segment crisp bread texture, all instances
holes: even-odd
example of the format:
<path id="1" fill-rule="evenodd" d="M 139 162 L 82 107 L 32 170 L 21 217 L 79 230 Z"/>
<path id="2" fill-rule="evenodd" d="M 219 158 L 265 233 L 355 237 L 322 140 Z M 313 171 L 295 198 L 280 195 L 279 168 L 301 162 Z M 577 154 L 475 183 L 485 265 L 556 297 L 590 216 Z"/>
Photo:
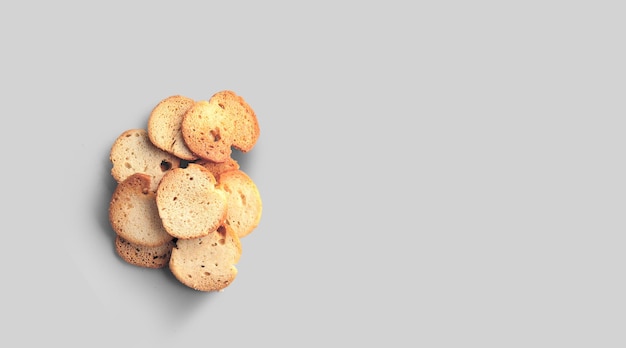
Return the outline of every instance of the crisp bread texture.
<path id="1" fill-rule="evenodd" d="M 188 110 L 183 119 L 181 129 L 184 141 L 188 148 L 200 158 L 216 162 L 222 162 L 231 157 L 232 151 L 231 147 L 234 139 L 234 124 L 228 113 L 216 104 L 212 104 L 204 100 L 197 102 Z"/>
<path id="2" fill-rule="evenodd" d="M 260 135 L 260 128 L 256 114 L 252 107 L 247 103 L 243 97 L 230 90 L 224 90 L 214 94 L 208 102 L 217 104 L 227 112 L 234 123 L 234 136 L 232 146 L 243 152 L 248 152 L 254 147 Z"/>
<path id="3" fill-rule="evenodd" d="M 129 242 L 120 236 L 116 236 L 115 242 L 115 252 L 126 262 L 133 265 L 146 268 L 163 268 L 169 265 L 172 250 L 175 245 L 175 241 L 171 240 L 160 245 L 150 247 L 137 245 Z"/>
<path id="4" fill-rule="evenodd" d="M 180 166 L 180 159 L 174 155 L 160 149 L 152 144 L 149 138 L 147 130 L 143 129 L 130 129 L 122 133 L 114 142 L 110 151 L 110 160 L 112 164 L 111 174 L 118 183 L 121 182 L 131 175 L 137 173 L 143 173 L 151 176 L 151 191 L 155 191 L 163 175 L 169 170 Z"/>
<path id="5" fill-rule="evenodd" d="M 262 200 L 258 188 L 255 183 L 246 173 L 238 169 L 224 172 L 220 175 L 219 180 L 218 188 L 226 192 L 227 198 L 227 211 L 225 224 L 229 225 L 237 234 L 241 238 L 246 236 L 252 232 L 258 225 L 260 221 L 262 213 Z"/>
<path id="6" fill-rule="evenodd" d="M 230 158 L 234 147 L 244 152 L 248 152 L 255 146 L 260 134 L 260 130 L 255 112 L 242 98 L 231 91 L 225 90 L 214 94 L 208 101 L 204 100 L 198 101 L 185 113 L 181 126 L 181 132 L 186 145 L 195 154 L 200 158 L 216 162 L 223 162 Z"/>
<path id="7" fill-rule="evenodd" d="M 227 206 L 225 193 L 216 188 L 216 180 L 209 170 L 198 164 L 192 163 L 185 168 L 175 168 L 164 175 L 157 189 L 156 200 L 158 212 L 165 228 L 169 234 L 177 238 L 186 239 L 204 236 L 214 231 L 224 222 Z"/>
<path id="8" fill-rule="evenodd" d="M 155 146 L 176 156 L 184 160 L 194 160 L 198 158 L 186 145 L 182 136 L 181 127 L 183 116 L 195 102 L 193 99 L 180 95 L 175 95 L 166 98 L 159 102 L 152 111 L 149 117 L 147 127 L 148 134 L 151 141 Z"/>
<path id="9" fill-rule="evenodd" d="M 131 243 L 143 246 L 153 246 L 162 245 L 173 238 L 165 229 L 158 213 L 156 202 L 156 194 L 151 191 L 151 178 L 147 174 L 139 173 L 135 173 L 117 185 L 110 202 L 109 209 L 109 220 L 114 231 L 120 236 Z"/>
<path id="10" fill-rule="evenodd" d="M 201 291 L 216 291 L 221 290 L 232 284 L 238 273 L 236 266 L 242 253 L 241 243 L 235 232 L 229 226 L 220 226 L 217 230 L 203 237 L 185 240 L 178 240 L 170 258 L 169 267 L 172 273 L 180 282 L 189 287 Z"/>
<path id="11" fill-rule="evenodd" d="M 229 158 L 222 162 L 215 162 L 207 160 L 200 160 L 194 163 L 199 164 L 210 171 L 218 181 L 221 174 L 228 171 L 240 169 L 239 163 L 233 158 Z"/>

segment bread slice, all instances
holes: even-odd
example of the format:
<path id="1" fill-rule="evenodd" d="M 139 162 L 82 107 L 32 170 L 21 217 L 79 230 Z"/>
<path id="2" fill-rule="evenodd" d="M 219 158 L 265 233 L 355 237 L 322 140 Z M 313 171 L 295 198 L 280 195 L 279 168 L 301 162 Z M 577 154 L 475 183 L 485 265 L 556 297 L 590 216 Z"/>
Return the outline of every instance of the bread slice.
<path id="1" fill-rule="evenodd" d="M 203 237 L 177 241 L 176 246 L 172 251 L 169 263 L 169 267 L 173 275 L 183 284 L 198 291 L 216 291 L 224 289 L 234 281 L 238 272 L 236 267 L 242 252 L 241 243 L 235 232 L 228 226 L 220 226 L 217 230 Z"/>
<path id="2" fill-rule="evenodd" d="M 118 183 L 123 181 L 132 174 L 139 173 L 143 173 L 151 176 L 151 183 L 150 190 L 154 192 L 164 174 L 169 170 L 180 166 L 180 159 L 174 155 L 160 149 L 153 145 L 149 138 L 147 130 L 143 129 L 131 129 L 124 132 L 115 139 L 110 151 L 110 160 L 112 164 L 111 174 Z"/>
<path id="3" fill-rule="evenodd" d="M 109 219 L 112 227 L 116 234 L 133 244 L 152 247 L 163 244 L 173 239 L 163 226 L 156 204 L 156 194 L 151 191 L 151 178 L 147 174 L 139 173 L 135 173 L 118 184 L 112 196 L 109 207 Z"/>
<path id="4" fill-rule="evenodd" d="M 232 146 L 246 153 L 253 148 L 260 134 L 260 131 L 256 115 L 253 110 L 242 98 L 231 91 L 224 90 L 215 94 L 208 100 L 197 101 L 185 114 L 181 125 L 181 132 L 186 145 L 195 154 L 200 158 L 216 162 L 223 162 L 232 156 Z"/>
<path id="5" fill-rule="evenodd" d="M 167 232 L 176 238 L 187 239 L 205 236 L 214 231 L 224 222 L 227 207 L 226 196 L 223 191 L 216 189 L 216 180 L 209 170 L 198 164 L 190 163 L 186 168 L 174 168 L 163 176 L 156 193 L 156 202 L 159 215 Z"/>
<path id="6" fill-rule="evenodd" d="M 207 160 L 200 160 L 196 162 L 204 167 L 210 171 L 218 181 L 221 174 L 228 171 L 240 169 L 239 163 L 233 158 L 229 158 L 222 162 L 215 162 Z"/>
<path id="7" fill-rule="evenodd" d="M 243 152 L 248 152 L 254 147 L 260 135 L 260 128 L 256 114 L 249 104 L 244 99 L 244 98 L 229 90 L 223 90 L 213 95 L 208 102 L 212 103 L 216 103 L 222 108 L 226 110 L 234 122 L 234 130 L 235 134 L 232 146 Z"/>
<path id="8" fill-rule="evenodd" d="M 122 237 L 118 235 L 115 240 L 115 251 L 123 260 L 130 264 L 141 267 L 158 269 L 169 265 L 172 250 L 175 245 L 175 241 L 171 240 L 163 244 L 155 246 L 141 246 L 129 242 Z"/>
<path id="9" fill-rule="evenodd" d="M 220 175 L 219 180 L 218 188 L 226 192 L 227 198 L 227 210 L 225 224 L 229 225 L 237 234 L 239 238 L 244 237 L 252 232 L 258 225 L 260 221 L 262 213 L 262 202 L 258 188 L 255 183 L 246 173 L 238 169 L 224 172 Z"/>
<path id="10" fill-rule="evenodd" d="M 158 103 L 152 111 L 149 117 L 147 127 L 148 134 L 151 141 L 155 146 L 180 158 L 189 161 L 197 159 L 197 156 L 191 152 L 184 142 L 181 131 L 182 120 L 184 115 L 195 102 L 193 99 L 180 95 L 174 95 L 164 99 Z"/>
<path id="11" fill-rule="evenodd" d="M 183 119 L 181 130 L 185 143 L 190 150 L 200 158 L 210 160 L 216 162 L 222 162 L 231 157 L 232 150 L 231 147 L 233 141 L 234 131 L 234 124 L 227 112 L 222 109 L 216 104 L 212 104 L 204 100 L 197 102 L 188 110 Z"/>

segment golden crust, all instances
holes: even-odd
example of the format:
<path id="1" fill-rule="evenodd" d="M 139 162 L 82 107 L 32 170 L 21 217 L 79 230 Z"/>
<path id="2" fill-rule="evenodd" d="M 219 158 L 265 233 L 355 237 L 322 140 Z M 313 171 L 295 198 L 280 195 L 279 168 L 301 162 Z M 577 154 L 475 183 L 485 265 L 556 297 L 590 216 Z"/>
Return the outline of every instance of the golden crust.
<path id="1" fill-rule="evenodd" d="M 133 265 L 146 268 L 161 268 L 168 266 L 172 250 L 175 245 L 174 239 L 163 244 L 151 247 L 138 245 L 131 243 L 118 235 L 115 240 L 115 251 L 124 261 Z"/>
<path id="2" fill-rule="evenodd" d="M 192 99 L 181 95 L 174 95 L 164 99 L 152 110 L 148 120 L 147 129 L 150 140 L 155 146 L 176 156 L 184 160 L 194 160 L 198 158 L 186 145 L 182 136 L 181 127 L 183 116 L 191 107 L 196 102 Z"/>
<path id="3" fill-rule="evenodd" d="M 238 272 L 236 267 L 242 252 L 241 243 L 235 232 L 228 226 L 220 226 L 217 230 L 204 237 L 185 240 L 178 240 L 176 246 L 173 250 L 169 263 L 169 267 L 173 275 L 183 284 L 198 291 L 216 291 L 221 290 L 230 285 L 235 279 Z"/>
<path id="4" fill-rule="evenodd" d="M 209 170 L 198 164 L 193 163 L 184 168 L 176 168 L 170 171 L 163 177 L 156 194 L 156 201 L 159 215 L 167 232 L 174 237 L 183 239 L 194 238 L 204 236 L 216 230 L 224 221 L 226 212 L 226 198 L 223 192 L 216 189 L 216 180 Z"/>
<path id="5" fill-rule="evenodd" d="M 143 129 L 130 129 L 120 134 L 113 144 L 110 151 L 110 160 L 112 164 L 111 174 L 118 183 L 123 181 L 132 174 L 139 173 L 148 174 L 151 178 L 151 191 L 155 191 L 163 175 L 170 169 L 180 166 L 180 159 L 173 155 L 154 146 L 149 138 L 147 130 Z"/>
<path id="6" fill-rule="evenodd" d="M 139 173 L 135 173 L 118 184 L 112 196 L 109 206 L 109 220 L 114 231 L 120 236 L 131 243 L 143 246 L 151 247 L 164 244 L 173 238 L 164 228 L 157 209 L 155 193 L 150 190 L 151 184 L 151 178 L 147 174 Z"/>
<path id="7" fill-rule="evenodd" d="M 181 132 L 185 143 L 190 150 L 200 158 L 216 162 L 223 162 L 232 156 L 232 146 L 244 152 L 250 151 L 255 145 L 261 133 L 255 111 L 247 104 L 243 98 L 228 90 L 224 90 L 214 94 L 208 101 L 204 100 L 196 102 L 184 115 L 181 126 Z"/>
<path id="8" fill-rule="evenodd" d="M 227 211 L 225 224 L 231 226 L 240 238 L 244 237 L 252 232 L 258 225 L 260 221 L 262 213 L 262 200 L 258 188 L 252 179 L 246 173 L 241 170 L 231 170 L 222 174 L 219 181 L 218 188 L 224 191 L 227 197 Z"/>

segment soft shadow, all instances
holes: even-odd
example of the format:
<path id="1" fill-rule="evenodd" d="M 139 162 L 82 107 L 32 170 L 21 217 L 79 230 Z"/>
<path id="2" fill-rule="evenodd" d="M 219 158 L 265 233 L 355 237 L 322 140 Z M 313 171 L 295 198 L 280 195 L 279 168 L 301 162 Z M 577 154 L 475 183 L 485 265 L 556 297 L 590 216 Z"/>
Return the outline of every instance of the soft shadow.
<path id="1" fill-rule="evenodd" d="M 239 165 L 241 170 L 245 171 L 249 164 L 249 157 L 247 153 L 244 153 L 239 150 L 233 148 L 232 151 L 231 156 Z"/>
<path id="2" fill-rule="evenodd" d="M 165 330 L 183 327 L 196 317 L 195 313 L 207 311 L 213 301 L 219 296 L 219 292 L 204 292 L 195 290 L 183 284 L 172 274 L 168 266 L 158 269 L 152 269 L 148 272 L 156 272 L 155 277 L 159 284 L 155 286 L 144 284 L 136 284 L 129 287 L 142 291 L 154 301 L 155 308 L 163 314 L 157 318 L 153 318 L 158 326 Z M 112 228 L 109 219 L 109 206 L 111 198 L 118 184 L 111 174 L 112 165 L 109 158 L 109 150 L 102 152 L 101 157 L 98 183 L 101 185 L 95 197 L 95 213 L 99 226 L 99 233 L 103 233 L 110 244 L 109 248 L 117 267 L 139 267 L 127 263 L 115 252 L 115 232 Z M 246 172 L 253 171 L 255 150 L 245 153 L 233 148 L 231 157 L 238 162 L 240 169 Z"/>
<path id="3" fill-rule="evenodd" d="M 256 146 L 251 150 L 245 153 L 235 149 L 233 149 L 231 156 L 234 159 L 238 162 L 241 170 L 249 174 L 256 171 L 258 164 L 259 166 L 258 160 L 263 146 L 262 142 L 258 142 Z"/>
<path id="4" fill-rule="evenodd" d="M 205 311 L 207 306 L 211 303 L 217 293 L 215 292 L 204 292 L 195 290 L 185 285 L 176 279 L 168 267 L 160 269 L 160 279 L 164 283 L 156 296 L 163 301 L 160 302 L 164 312 L 162 319 L 162 323 L 163 327 L 172 328 L 184 327 L 194 316 L 193 314 L 199 311 Z"/>
<path id="5" fill-rule="evenodd" d="M 98 193 L 95 198 L 95 208 L 96 210 L 95 215 L 100 227 L 99 231 L 105 234 L 107 239 L 110 240 L 112 247 L 116 236 L 114 231 L 111 226 L 109 219 L 109 204 L 114 191 L 117 186 L 117 183 L 111 174 L 112 165 L 109 159 L 109 154 L 107 150 L 103 155 L 101 162 L 100 178 L 99 183 L 103 186 L 96 192 Z M 114 246 L 113 248 L 110 250 L 114 250 Z"/>
<path id="6" fill-rule="evenodd" d="M 155 292 L 150 296 L 159 301 L 157 306 L 163 309 L 162 324 L 166 327 L 177 327 L 183 325 L 197 309 L 204 307 L 201 303 L 206 303 L 215 294 L 197 291 L 186 286 L 177 280 L 167 266 L 163 268 L 146 270 L 160 273 L 159 280 L 164 283 L 154 288 L 143 286 L 137 288 Z M 109 206 L 111 198 L 117 186 L 117 182 L 111 174 L 112 163 L 109 158 L 109 151 L 104 151 L 101 156 L 99 175 L 100 175 L 98 182 L 101 186 L 96 192 L 94 199 L 95 216 L 99 225 L 99 233 L 103 233 L 109 244 L 108 248 L 113 257 L 111 261 L 116 263 L 116 267 L 127 267 L 134 268 L 139 266 L 132 265 L 123 260 L 117 253 L 115 249 L 115 242 L 116 234 L 110 223 L 109 216 Z"/>

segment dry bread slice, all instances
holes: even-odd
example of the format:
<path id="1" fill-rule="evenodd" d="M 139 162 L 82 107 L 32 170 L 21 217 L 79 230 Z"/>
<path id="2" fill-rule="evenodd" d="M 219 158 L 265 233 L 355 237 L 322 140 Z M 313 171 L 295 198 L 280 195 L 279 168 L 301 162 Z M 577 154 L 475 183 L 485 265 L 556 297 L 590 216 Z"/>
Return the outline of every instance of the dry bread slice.
<path id="1" fill-rule="evenodd" d="M 109 207 L 109 219 L 112 227 L 115 233 L 131 243 L 143 246 L 154 246 L 161 245 L 173 239 L 173 238 L 166 230 L 163 225 L 157 209 L 155 193 L 151 191 L 151 178 L 147 174 L 139 173 L 135 173 L 118 184 L 112 196 Z"/>
<path id="2" fill-rule="evenodd" d="M 168 265 L 171 255 L 172 250 L 176 244 L 173 239 L 161 245 L 153 246 L 142 246 L 131 243 L 118 235 L 115 240 L 115 251 L 123 260 L 130 264 L 141 267 L 148 268 L 162 268 Z"/>
<path id="3" fill-rule="evenodd" d="M 162 177 L 169 169 L 179 167 L 180 165 L 180 159 L 174 155 L 160 149 L 153 145 L 149 138 L 147 130 L 143 129 L 131 129 L 122 133 L 114 142 L 110 151 L 110 160 L 112 164 L 111 174 L 118 183 L 123 181 L 132 174 L 139 173 L 147 174 L 152 178 L 150 190 L 155 191 Z"/>
<path id="4" fill-rule="evenodd" d="M 169 267 L 172 273 L 180 282 L 189 287 L 201 291 L 214 291 L 221 290 L 233 283 L 238 273 L 236 266 L 242 253 L 241 243 L 235 232 L 228 226 L 220 226 L 217 230 L 204 237 L 184 240 L 178 240 L 170 258 Z"/>
<path id="5" fill-rule="evenodd" d="M 158 103 L 152 111 L 149 117 L 147 127 L 148 134 L 151 141 L 155 146 L 180 158 L 188 161 L 197 159 L 197 156 L 191 152 L 184 142 L 181 131 L 181 127 L 183 116 L 195 102 L 193 99 L 179 95 L 175 95 L 164 99 Z"/>
<path id="6" fill-rule="evenodd" d="M 202 160 L 195 162 L 201 165 L 209 170 L 214 176 L 218 181 L 221 174 L 228 171 L 240 169 L 239 163 L 233 158 L 229 158 L 222 162 L 215 162 L 207 160 Z"/>
<path id="7" fill-rule="evenodd" d="M 186 145 L 198 157 L 215 162 L 222 162 L 230 158 L 232 151 L 231 146 L 246 152 L 253 148 L 260 134 L 260 131 L 256 115 L 253 110 L 242 98 L 231 91 L 226 90 L 214 94 L 208 101 L 204 100 L 196 102 L 185 114 L 181 125 L 181 132 Z"/>
<path id="8" fill-rule="evenodd" d="M 214 94 L 208 102 L 217 104 L 227 111 L 234 123 L 234 130 L 235 134 L 232 146 L 243 152 L 248 152 L 254 147 L 260 135 L 260 129 L 257 117 L 254 111 L 244 98 L 229 90 L 224 90 Z"/>
<path id="9" fill-rule="evenodd" d="M 226 192 L 227 196 L 227 211 L 225 224 L 229 225 L 237 234 L 241 238 L 251 233 L 258 225 L 260 221 L 262 213 L 262 202 L 258 188 L 253 180 L 244 172 L 238 169 L 225 172 L 220 175 L 219 180 L 218 188 Z"/>
<path id="10" fill-rule="evenodd" d="M 191 163 L 186 167 L 173 168 L 164 175 L 158 187 L 156 194 L 156 200 L 158 212 L 165 228 L 170 235 L 182 239 L 195 238 L 204 236 L 216 230 L 224 221 L 226 213 L 226 196 L 223 191 L 216 189 L 216 180 L 209 170 L 198 164 Z"/>
<path id="11" fill-rule="evenodd" d="M 228 114 L 216 104 L 212 104 L 204 100 L 197 102 L 188 110 L 183 119 L 181 130 L 185 143 L 190 150 L 200 158 L 210 160 L 216 162 L 222 162 L 229 158 L 232 152 L 231 147 L 233 140 L 233 129 L 234 125 Z"/>

